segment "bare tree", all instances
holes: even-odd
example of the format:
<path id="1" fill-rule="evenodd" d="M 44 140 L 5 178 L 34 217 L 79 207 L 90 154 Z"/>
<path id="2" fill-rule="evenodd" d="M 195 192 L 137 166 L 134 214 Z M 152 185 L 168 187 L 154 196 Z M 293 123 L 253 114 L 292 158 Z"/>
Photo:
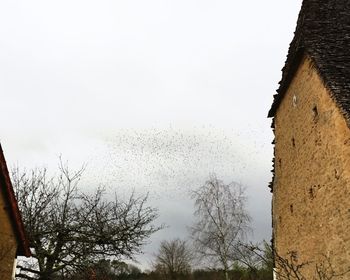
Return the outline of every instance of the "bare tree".
<path id="1" fill-rule="evenodd" d="M 84 194 L 79 190 L 78 185 L 84 169 L 72 173 L 67 166 L 61 163 L 59 177 L 50 178 L 45 169 L 34 170 L 29 173 L 21 172 L 18 168 L 13 170 L 12 174 L 13 184 L 31 247 L 33 248 L 33 256 L 37 261 L 35 265 L 28 262 L 19 266 L 18 279 L 38 279 L 43 280 L 52 279 L 56 275 L 64 276 L 86 267 L 90 264 L 106 257 L 124 257 L 131 258 L 134 253 L 139 252 L 141 247 L 150 235 L 160 229 L 152 225 L 157 216 L 156 209 L 146 206 L 147 196 L 137 198 L 133 192 L 127 201 L 122 201 L 116 196 L 110 200 L 105 200 L 105 191 L 99 187 L 93 194 Z"/>
<path id="2" fill-rule="evenodd" d="M 271 245 L 265 241 L 255 244 L 251 242 L 248 243 L 242 242 L 238 244 L 236 252 L 238 258 L 241 263 L 248 268 L 253 272 L 264 270 L 272 276 L 274 265 L 274 257 L 273 250 Z"/>
<path id="3" fill-rule="evenodd" d="M 350 273 L 350 268 L 347 269 L 340 272 L 335 270 L 332 263 L 330 256 L 322 255 L 320 259 L 317 262 L 313 261 L 307 261 L 300 263 L 298 261 L 297 251 L 293 251 L 287 252 L 286 257 L 281 257 L 275 250 L 275 259 L 277 279 L 284 280 L 305 280 L 309 279 L 316 280 L 328 280 L 340 278 Z M 303 271 L 306 267 L 313 272 L 313 276 L 309 277 L 305 277 L 305 271 Z"/>
<path id="4" fill-rule="evenodd" d="M 335 270 L 331 260 L 331 256 L 324 255 L 320 255 L 317 261 L 310 260 L 302 262 L 299 261 L 297 251 L 288 251 L 283 257 L 275 250 L 273 250 L 272 246 L 266 242 L 262 244 L 252 244 L 242 243 L 240 247 L 240 254 L 242 255 L 243 263 L 250 267 L 249 261 L 253 260 L 252 267 L 265 267 L 270 270 L 275 264 L 275 269 L 274 269 L 277 279 L 282 280 L 328 280 L 340 278 L 350 273 L 350 268 L 344 270 L 340 272 Z M 307 270 L 313 274 L 312 276 L 305 276 Z"/>
<path id="5" fill-rule="evenodd" d="M 185 240 L 175 239 L 170 241 L 162 241 L 158 252 L 156 256 L 155 265 L 154 263 L 155 270 L 164 275 L 169 279 L 173 280 L 177 279 L 179 275 L 185 275 L 191 273 L 191 263 L 193 255 Z"/>
<path id="6" fill-rule="evenodd" d="M 202 258 L 209 260 L 210 263 L 221 266 L 225 274 L 225 279 L 228 280 L 228 271 L 238 259 L 237 251 L 237 247 L 240 243 L 244 239 L 249 228 L 250 217 L 245 208 L 245 203 L 246 199 L 243 188 L 240 184 L 236 183 L 225 184 L 214 175 L 200 188 L 192 193 L 195 201 L 195 215 L 197 219 L 191 230 L 196 250 Z"/>

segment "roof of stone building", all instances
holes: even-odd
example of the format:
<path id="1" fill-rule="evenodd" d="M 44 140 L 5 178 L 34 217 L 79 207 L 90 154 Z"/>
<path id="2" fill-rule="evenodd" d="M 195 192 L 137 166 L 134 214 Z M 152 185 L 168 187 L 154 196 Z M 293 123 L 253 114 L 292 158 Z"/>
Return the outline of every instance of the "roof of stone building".
<path id="1" fill-rule="evenodd" d="M 31 255 L 29 247 L 29 243 L 25 233 L 25 231 L 21 216 L 10 178 L 7 166 L 1 145 L 0 146 L 0 190 L 3 194 L 7 205 L 9 210 L 9 214 L 11 219 L 13 228 L 17 239 L 18 243 L 17 255 L 21 256 L 25 256 L 29 257 Z"/>
<path id="2" fill-rule="evenodd" d="M 268 114 L 268 118 L 274 116 L 302 58 L 306 54 L 312 59 L 314 65 L 322 79 L 325 85 L 330 91 L 332 97 L 345 116 L 348 121 L 350 121 L 350 0 L 304 0 L 302 6 L 298 19 L 295 34 L 290 46 L 285 65 L 282 71 L 282 78 L 271 108 Z"/>

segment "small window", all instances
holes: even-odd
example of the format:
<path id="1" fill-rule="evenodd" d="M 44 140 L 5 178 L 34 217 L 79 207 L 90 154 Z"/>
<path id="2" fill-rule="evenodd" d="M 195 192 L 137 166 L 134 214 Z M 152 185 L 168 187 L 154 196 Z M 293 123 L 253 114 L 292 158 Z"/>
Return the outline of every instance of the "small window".
<path id="1" fill-rule="evenodd" d="M 293 136 L 292 141 L 292 146 L 295 147 L 296 146 L 295 142 L 295 138 Z"/>
<path id="2" fill-rule="evenodd" d="M 294 210 L 293 208 L 293 204 L 290 205 L 290 211 L 292 215 Z"/>
<path id="3" fill-rule="evenodd" d="M 312 109 L 313 118 L 314 122 L 317 122 L 318 120 L 319 115 L 317 106 L 315 104 L 314 107 Z"/>

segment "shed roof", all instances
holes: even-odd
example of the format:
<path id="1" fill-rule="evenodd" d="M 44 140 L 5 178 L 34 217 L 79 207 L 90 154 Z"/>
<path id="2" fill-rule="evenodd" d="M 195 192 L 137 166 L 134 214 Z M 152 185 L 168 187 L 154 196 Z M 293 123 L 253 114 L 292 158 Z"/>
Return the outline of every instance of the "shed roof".
<path id="1" fill-rule="evenodd" d="M 290 46 L 285 65 L 282 71 L 282 78 L 271 108 L 268 114 L 268 118 L 274 116 L 285 93 L 304 54 L 308 55 L 312 59 L 315 66 L 324 82 L 325 86 L 329 89 L 332 97 L 345 116 L 348 121 L 350 120 L 350 0 L 303 0 L 302 7 L 298 19 L 295 34 Z"/>
<path id="2" fill-rule="evenodd" d="M 2 148 L 0 143 L 0 189 L 4 196 L 5 200 L 9 206 L 9 212 L 12 223 L 13 228 L 18 241 L 17 255 L 29 257 L 31 255 L 29 247 L 29 243 L 25 233 L 25 231 L 21 216 L 15 196 L 5 159 Z"/>

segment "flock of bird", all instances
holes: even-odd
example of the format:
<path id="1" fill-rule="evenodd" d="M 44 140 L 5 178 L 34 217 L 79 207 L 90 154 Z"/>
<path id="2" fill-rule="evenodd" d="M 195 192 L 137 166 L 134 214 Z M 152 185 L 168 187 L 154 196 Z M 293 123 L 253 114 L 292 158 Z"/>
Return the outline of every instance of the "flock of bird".
<path id="1" fill-rule="evenodd" d="M 189 191 L 200 187 L 209 177 L 210 173 L 216 173 L 218 177 L 228 181 L 241 180 L 247 166 L 247 156 L 250 152 L 247 148 L 241 146 L 242 141 L 236 133 L 213 128 L 177 129 L 170 127 L 165 129 L 156 128 L 139 130 L 125 129 L 118 130 L 114 135 L 109 137 L 105 142 L 107 146 L 103 154 L 97 155 L 97 163 L 91 165 L 95 167 L 95 174 L 100 182 L 109 187 L 116 188 L 118 192 L 122 191 L 126 192 L 132 189 L 138 192 L 147 192 L 155 198 L 161 199 L 174 196 L 188 196 Z"/>

